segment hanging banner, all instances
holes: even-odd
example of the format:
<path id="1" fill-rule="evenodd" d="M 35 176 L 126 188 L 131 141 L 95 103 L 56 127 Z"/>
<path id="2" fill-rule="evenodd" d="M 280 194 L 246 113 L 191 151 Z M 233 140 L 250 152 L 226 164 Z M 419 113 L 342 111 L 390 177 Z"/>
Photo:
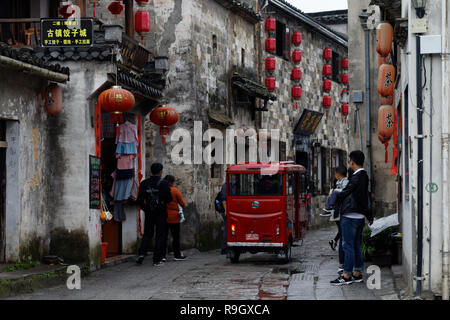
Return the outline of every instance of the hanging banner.
<path id="1" fill-rule="evenodd" d="M 89 205 L 90 209 L 100 209 L 101 201 L 101 169 L 100 171 L 101 163 L 101 158 L 90 155 L 89 158 Z"/>

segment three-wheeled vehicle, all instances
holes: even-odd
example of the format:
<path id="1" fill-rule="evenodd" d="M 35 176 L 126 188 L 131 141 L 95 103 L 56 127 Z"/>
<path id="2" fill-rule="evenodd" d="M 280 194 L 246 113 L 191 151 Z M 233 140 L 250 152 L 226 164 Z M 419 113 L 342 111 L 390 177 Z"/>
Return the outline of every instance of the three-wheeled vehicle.
<path id="1" fill-rule="evenodd" d="M 305 236 L 307 224 L 306 197 L 306 171 L 304 167 L 291 162 L 263 163 L 247 163 L 230 166 L 227 170 L 227 202 L 226 211 L 228 256 L 232 263 L 237 263 L 241 253 L 246 252 L 254 253 L 261 252 L 269 252 L 283 255 L 283 260 L 288 263 L 291 259 L 293 242 L 301 239 Z"/>

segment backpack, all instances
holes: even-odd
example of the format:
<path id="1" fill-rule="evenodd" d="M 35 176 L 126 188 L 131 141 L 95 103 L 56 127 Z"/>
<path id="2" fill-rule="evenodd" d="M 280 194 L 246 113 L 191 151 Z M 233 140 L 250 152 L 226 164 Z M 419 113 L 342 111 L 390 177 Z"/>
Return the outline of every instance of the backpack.
<path id="1" fill-rule="evenodd" d="M 159 180 L 156 186 L 157 187 L 151 187 L 146 190 L 147 196 L 146 202 L 148 210 L 152 212 L 156 211 L 161 208 L 161 203 L 159 193 L 160 192 L 159 187 L 161 180 Z"/>
<path id="2" fill-rule="evenodd" d="M 220 213 L 225 213 L 225 209 L 221 200 L 221 190 L 217 195 L 215 199 L 215 210 Z"/>

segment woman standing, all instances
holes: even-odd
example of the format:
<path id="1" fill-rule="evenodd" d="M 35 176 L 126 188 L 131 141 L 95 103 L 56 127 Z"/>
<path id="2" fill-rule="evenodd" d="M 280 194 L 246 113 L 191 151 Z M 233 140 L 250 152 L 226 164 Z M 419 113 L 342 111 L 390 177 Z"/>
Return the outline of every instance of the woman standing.
<path id="1" fill-rule="evenodd" d="M 168 175 L 164 178 L 169 184 L 172 197 L 172 201 L 167 204 L 167 214 L 168 212 L 167 225 L 168 230 L 172 235 L 173 243 L 174 261 L 181 261 L 186 259 L 186 256 L 183 255 L 180 250 L 180 214 L 179 205 L 184 208 L 185 204 L 184 200 L 179 190 L 174 187 L 175 179 L 173 175 Z M 168 232 L 166 234 L 168 237 Z"/>

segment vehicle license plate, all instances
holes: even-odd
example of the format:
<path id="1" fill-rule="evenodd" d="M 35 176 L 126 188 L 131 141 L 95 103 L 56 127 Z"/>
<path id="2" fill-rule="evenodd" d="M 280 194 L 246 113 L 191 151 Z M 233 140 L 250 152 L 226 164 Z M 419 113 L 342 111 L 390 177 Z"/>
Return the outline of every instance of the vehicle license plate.
<path id="1" fill-rule="evenodd" d="M 259 240 L 259 235 L 257 234 L 246 234 L 246 240 L 250 241 L 255 240 Z"/>

